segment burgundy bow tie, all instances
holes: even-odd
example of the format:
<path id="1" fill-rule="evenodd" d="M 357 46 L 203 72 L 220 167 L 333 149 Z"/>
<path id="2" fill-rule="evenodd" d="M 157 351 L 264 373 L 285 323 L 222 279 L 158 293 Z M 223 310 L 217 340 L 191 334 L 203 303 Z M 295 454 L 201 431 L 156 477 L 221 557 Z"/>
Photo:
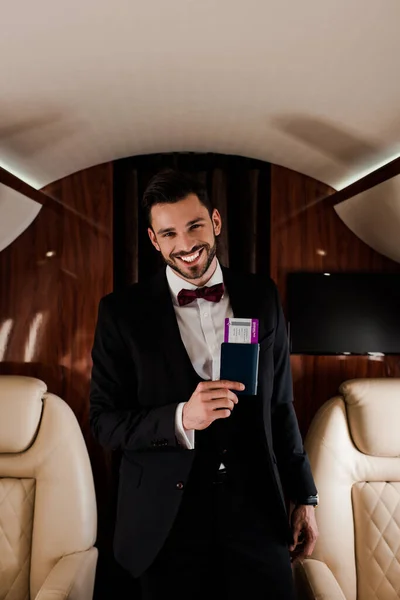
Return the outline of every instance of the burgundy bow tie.
<path id="1" fill-rule="evenodd" d="M 191 290 L 187 289 L 183 289 L 179 292 L 177 296 L 179 305 L 182 306 L 189 304 L 197 298 L 203 298 L 211 302 L 219 302 L 224 294 L 224 283 L 220 283 L 209 287 L 203 287 Z"/>

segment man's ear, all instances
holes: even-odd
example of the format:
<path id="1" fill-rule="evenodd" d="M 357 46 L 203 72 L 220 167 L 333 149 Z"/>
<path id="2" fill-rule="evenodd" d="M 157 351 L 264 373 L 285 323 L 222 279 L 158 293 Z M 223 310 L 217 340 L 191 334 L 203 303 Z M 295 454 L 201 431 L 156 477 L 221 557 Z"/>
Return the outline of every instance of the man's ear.
<path id="1" fill-rule="evenodd" d="M 156 250 L 160 252 L 161 250 L 157 242 L 155 233 L 151 227 L 150 227 L 147 229 L 150 240 L 152 244 L 156 249 Z"/>
<path id="2" fill-rule="evenodd" d="M 212 215 L 211 219 L 212 219 L 214 231 L 215 236 L 219 236 L 221 232 L 222 226 L 222 219 L 220 214 L 218 210 L 214 208 Z"/>

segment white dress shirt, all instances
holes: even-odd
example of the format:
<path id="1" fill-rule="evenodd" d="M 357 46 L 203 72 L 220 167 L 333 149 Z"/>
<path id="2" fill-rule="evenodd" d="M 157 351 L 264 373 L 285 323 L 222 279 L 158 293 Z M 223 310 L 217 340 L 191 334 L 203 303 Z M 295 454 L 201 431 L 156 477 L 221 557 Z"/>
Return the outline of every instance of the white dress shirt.
<path id="1" fill-rule="evenodd" d="M 195 289 L 199 287 L 182 279 L 167 265 L 166 274 L 181 337 L 189 357 L 196 372 L 203 380 L 218 380 L 220 376 L 220 357 L 221 345 L 224 340 L 224 334 L 225 318 L 233 317 L 233 312 L 230 303 L 226 288 L 220 302 L 211 302 L 203 298 L 198 298 L 184 306 L 179 306 L 177 295 L 182 288 L 189 289 Z M 194 430 L 185 430 L 182 423 L 182 414 L 184 403 L 180 403 L 177 408 L 175 418 L 175 431 L 179 443 L 189 449 L 194 449 Z M 223 275 L 221 267 L 218 262 L 216 270 L 206 285 L 212 286 L 223 282 Z"/>

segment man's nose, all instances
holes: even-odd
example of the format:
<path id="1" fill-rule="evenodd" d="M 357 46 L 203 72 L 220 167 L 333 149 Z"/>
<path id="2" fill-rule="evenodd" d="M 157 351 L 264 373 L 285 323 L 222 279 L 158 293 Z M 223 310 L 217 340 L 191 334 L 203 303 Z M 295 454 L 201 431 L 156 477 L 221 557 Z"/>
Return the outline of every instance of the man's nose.
<path id="1" fill-rule="evenodd" d="M 190 253 L 195 246 L 195 242 L 190 235 L 191 234 L 183 234 L 180 239 L 179 242 L 179 247 L 181 252 Z"/>

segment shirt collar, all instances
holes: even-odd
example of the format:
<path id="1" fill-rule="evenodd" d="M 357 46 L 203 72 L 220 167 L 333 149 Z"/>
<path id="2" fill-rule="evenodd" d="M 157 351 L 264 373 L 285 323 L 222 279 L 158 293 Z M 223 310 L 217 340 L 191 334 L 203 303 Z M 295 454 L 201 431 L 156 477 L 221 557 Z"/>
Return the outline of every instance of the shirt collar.
<path id="1" fill-rule="evenodd" d="M 178 294 L 182 288 L 189 289 L 193 290 L 198 288 L 199 286 L 186 281 L 179 277 L 171 267 L 167 265 L 166 270 L 166 275 L 169 287 L 174 304 L 178 305 L 178 301 L 177 298 Z M 223 275 L 221 267 L 219 261 L 217 261 L 217 265 L 214 273 L 206 285 L 208 286 L 212 286 L 223 282 Z"/>

